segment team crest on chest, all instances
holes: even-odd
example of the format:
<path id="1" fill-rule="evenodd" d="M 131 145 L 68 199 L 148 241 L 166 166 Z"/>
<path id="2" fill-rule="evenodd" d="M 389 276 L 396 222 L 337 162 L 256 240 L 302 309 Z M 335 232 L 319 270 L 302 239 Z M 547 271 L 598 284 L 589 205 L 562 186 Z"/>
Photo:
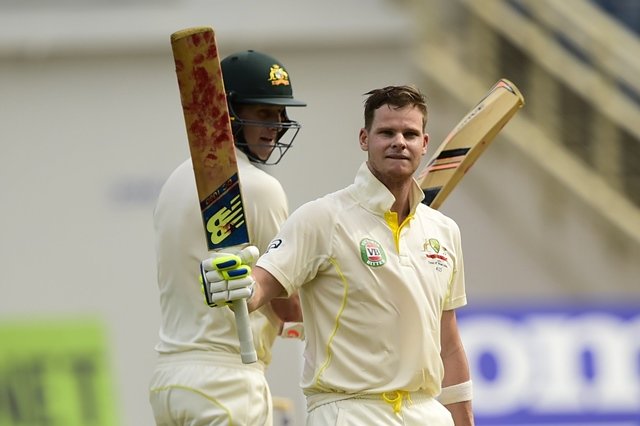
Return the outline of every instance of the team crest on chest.
<path id="1" fill-rule="evenodd" d="M 424 242 L 423 246 L 423 250 L 427 259 L 429 263 L 435 266 L 437 270 L 441 271 L 443 267 L 444 268 L 448 268 L 449 254 L 445 248 L 441 246 L 440 242 L 434 238 L 430 238 Z"/>
<path id="2" fill-rule="evenodd" d="M 361 240 L 360 245 L 360 252 L 362 261 L 369 266 L 374 267 L 383 266 L 386 262 L 386 255 L 381 245 L 377 241 L 365 238 Z"/>

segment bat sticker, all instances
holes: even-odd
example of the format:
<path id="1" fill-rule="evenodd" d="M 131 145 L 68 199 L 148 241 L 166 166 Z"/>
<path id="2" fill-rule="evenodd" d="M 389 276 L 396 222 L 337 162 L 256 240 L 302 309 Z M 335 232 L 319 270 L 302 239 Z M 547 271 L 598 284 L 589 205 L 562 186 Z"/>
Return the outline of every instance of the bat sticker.
<path id="1" fill-rule="evenodd" d="M 206 225 L 207 237 L 209 250 L 214 250 L 223 247 L 227 247 L 242 244 L 248 240 L 248 230 L 246 224 L 238 180 L 238 176 L 236 173 L 217 190 L 201 204 L 203 218 Z M 208 200 L 212 201 L 207 205 L 205 205 Z"/>

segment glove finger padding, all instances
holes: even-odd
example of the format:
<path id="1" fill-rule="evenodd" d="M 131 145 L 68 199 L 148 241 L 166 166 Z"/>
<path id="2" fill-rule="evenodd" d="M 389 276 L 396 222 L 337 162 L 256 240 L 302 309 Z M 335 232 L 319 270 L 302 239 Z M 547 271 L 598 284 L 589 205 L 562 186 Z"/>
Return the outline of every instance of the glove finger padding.
<path id="1" fill-rule="evenodd" d="M 250 275 L 251 271 L 250 267 L 246 265 L 243 265 L 235 269 L 219 271 L 218 270 L 208 271 L 203 274 L 208 282 L 213 283 L 218 281 L 231 280 L 237 280 L 245 278 Z"/>
<path id="2" fill-rule="evenodd" d="M 224 278 L 219 271 L 215 270 L 211 271 L 206 271 L 206 273 L 203 267 L 202 277 L 203 275 L 205 280 L 205 281 L 210 283 L 214 283 L 220 281 L 224 281 L 225 279 Z"/>
<path id="3" fill-rule="evenodd" d="M 233 269 L 241 265 L 246 265 L 253 264 L 257 259 L 259 255 L 259 250 L 254 246 L 248 246 L 240 250 L 231 250 L 227 252 L 217 252 L 211 253 L 211 257 L 202 262 L 202 266 L 206 271 L 219 270 L 224 270 Z"/>
<path id="4" fill-rule="evenodd" d="M 239 280 L 221 281 L 214 284 L 210 284 L 210 299 L 217 306 L 228 304 L 235 300 L 244 299 L 251 297 L 253 290 L 254 281 L 252 277 L 247 277 Z"/>
<path id="5" fill-rule="evenodd" d="M 227 292 L 227 282 L 218 270 L 213 270 L 206 271 L 207 264 L 210 268 L 212 264 L 210 261 L 212 259 L 207 259 L 201 263 L 200 274 L 201 291 L 203 292 L 205 299 L 205 303 L 210 307 L 219 307 L 227 305 L 226 300 L 228 299 L 226 294 Z"/>
<path id="6" fill-rule="evenodd" d="M 254 279 L 250 276 L 246 276 L 246 277 L 238 279 L 228 280 L 227 283 L 227 289 L 230 291 L 248 288 L 252 289 L 254 283 Z M 244 296 L 247 297 L 249 296 Z"/>
<path id="7" fill-rule="evenodd" d="M 232 269 L 242 265 L 242 261 L 240 257 L 234 254 L 228 253 L 214 253 L 211 258 L 207 259 L 202 262 L 202 266 L 205 271 L 219 271 Z"/>
<path id="8" fill-rule="evenodd" d="M 223 291 L 215 293 L 211 293 L 210 298 L 211 302 L 210 306 L 215 307 L 219 307 L 228 305 L 232 302 L 228 299 L 228 292 L 226 291 Z"/>
<path id="9" fill-rule="evenodd" d="M 258 256 L 258 249 L 254 246 L 249 246 L 239 251 L 229 252 L 224 253 L 220 252 L 212 253 L 211 257 L 201 262 L 200 271 L 200 281 L 204 290 L 206 301 L 208 305 L 213 307 L 224 306 L 235 300 L 244 299 L 252 297 L 254 280 L 251 276 L 251 267 L 247 265 L 254 262 Z"/>
<path id="10" fill-rule="evenodd" d="M 250 298 L 253 292 L 254 279 L 250 274 L 252 269 L 246 265 L 242 265 L 235 269 L 219 271 L 220 270 L 205 271 L 204 264 L 201 267 L 201 279 L 204 288 L 206 301 L 209 306 L 216 307 L 224 306 L 235 300 Z"/>
<path id="11" fill-rule="evenodd" d="M 209 283 L 208 291 L 212 294 L 216 293 L 221 292 L 227 291 L 228 289 L 227 281 L 225 280 L 221 280 L 223 281 L 218 281 Z"/>
<path id="12" fill-rule="evenodd" d="M 246 276 L 236 279 L 225 279 L 220 277 L 220 273 L 217 271 L 212 271 L 205 274 L 209 287 L 208 289 L 210 293 L 222 292 L 229 290 L 234 290 L 252 287 L 254 283 L 254 279 L 250 276 Z M 244 296 L 240 296 L 241 299 Z"/>

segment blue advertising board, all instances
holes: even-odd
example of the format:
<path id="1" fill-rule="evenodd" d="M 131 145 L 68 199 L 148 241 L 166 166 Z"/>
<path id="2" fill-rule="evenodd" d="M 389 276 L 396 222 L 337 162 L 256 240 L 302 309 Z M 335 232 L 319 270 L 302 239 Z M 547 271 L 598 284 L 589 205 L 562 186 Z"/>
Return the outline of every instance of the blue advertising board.
<path id="1" fill-rule="evenodd" d="M 606 426 L 640 426 L 640 303 L 634 306 L 613 305 L 551 306 L 469 306 L 457 311 L 458 321 L 470 365 L 474 388 L 474 410 L 477 426 L 554 426 Z"/>

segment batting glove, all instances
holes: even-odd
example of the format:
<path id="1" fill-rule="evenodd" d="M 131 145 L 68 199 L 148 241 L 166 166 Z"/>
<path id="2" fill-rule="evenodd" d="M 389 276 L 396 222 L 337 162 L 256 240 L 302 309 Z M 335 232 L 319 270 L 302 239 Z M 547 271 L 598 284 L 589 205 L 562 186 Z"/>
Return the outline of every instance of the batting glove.
<path id="1" fill-rule="evenodd" d="M 259 253 L 257 247 L 253 246 L 249 246 L 236 253 L 230 253 L 218 252 L 213 254 L 212 257 L 205 260 L 201 263 L 200 274 L 200 280 L 203 286 L 206 303 L 211 307 L 217 307 L 226 306 L 230 304 L 235 300 L 250 298 L 253 293 L 253 288 L 255 281 L 251 275 L 251 269 L 249 264 L 255 262 Z"/>

